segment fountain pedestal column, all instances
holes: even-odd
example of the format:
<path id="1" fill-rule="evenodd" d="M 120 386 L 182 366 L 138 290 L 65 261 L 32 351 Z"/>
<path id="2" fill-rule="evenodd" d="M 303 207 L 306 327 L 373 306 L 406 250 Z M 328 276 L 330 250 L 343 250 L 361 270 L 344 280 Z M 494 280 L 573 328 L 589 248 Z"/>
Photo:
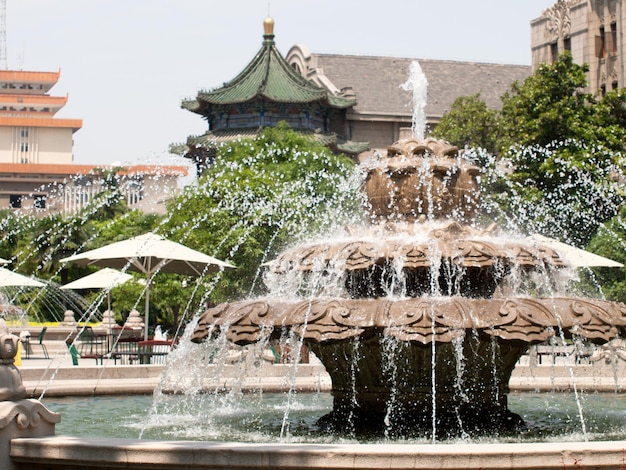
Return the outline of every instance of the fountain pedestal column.
<path id="1" fill-rule="evenodd" d="M 320 424 L 330 430 L 349 430 L 356 434 L 385 432 L 389 435 L 428 432 L 434 428 L 436 432 L 453 434 L 518 430 L 523 423 L 520 417 L 508 410 L 507 404 L 508 384 L 515 364 L 527 349 L 526 345 L 501 344 L 494 338 L 479 338 L 470 331 L 463 337 L 450 343 L 426 344 L 396 340 L 383 334 L 351 342 L 307 343 L 309 347 L 322 362 L 332 378 L 333 411 L 320 420 Z"/>

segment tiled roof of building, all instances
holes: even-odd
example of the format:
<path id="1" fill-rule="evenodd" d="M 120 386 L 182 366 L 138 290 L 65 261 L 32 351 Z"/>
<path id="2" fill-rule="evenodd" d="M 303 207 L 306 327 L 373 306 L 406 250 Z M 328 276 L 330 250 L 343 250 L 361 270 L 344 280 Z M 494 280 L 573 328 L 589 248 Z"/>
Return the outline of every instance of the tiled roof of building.
<path id="1" fill-rule="evenodd" d="M 54 72 L 23 71 L 21 70 L 17 71 L 13 70 L 0 70 L 0 83 L 4 82 L 15 83 L 37 83 L 55 84 L 59 79 L 60 75 L 60 71 Z"/>
<path id="2" fill-rule="evenodd" d="M 184 101 L 181 107 L 202 114 L 203 108 L 213 105 L 228 105 L 249 102 L 259 98 L 280 103 L 301 103 L 322 102 L 331 107 L 338 108 L 347 108 L 354 105 L 356 101 L 353 97 L 346 97 L 338 96 L 304 78 L 289 65 L 276 48 L 274 41 L 274 35 L 266 32 L 262 46 L 254 58 L 239 75 L 219 88 L 211 91 L 198 93 L 196 100 Z"/>
<path id="3" fill-rule="evenodd" d="M 25 127 L 57 128 L 71 128 L 75 132 L 81 128 L 83 123 L 82 119 L 60 119 L 49 117 L 18 117 L 2 116 L 0 119 L 0 126 Z"/>
<path id="4" fill-rule="evenodd" d="M 325 54 L 316 54 L 318 69 L 339 89 L 350 86 L 356 94 L 358 104 L 351 110 L 356 113 L 399 115 L 412 115 L 411 93 L 399 87 L 408 80 L 410 63 L 417 59 L 403 58 L 359 56 Z M 443 60 L 417 60 L 428 81 L 428 94 L 425 112 L 429 118 L 438 118 L 448 111 L 456 98 L 479 93 L 490 109 L 500 109 L 501 105 L 500 97 L 508 90 L 514 81 L 522 81 L 532 73 L 531 66 L 449 61 Z"/>

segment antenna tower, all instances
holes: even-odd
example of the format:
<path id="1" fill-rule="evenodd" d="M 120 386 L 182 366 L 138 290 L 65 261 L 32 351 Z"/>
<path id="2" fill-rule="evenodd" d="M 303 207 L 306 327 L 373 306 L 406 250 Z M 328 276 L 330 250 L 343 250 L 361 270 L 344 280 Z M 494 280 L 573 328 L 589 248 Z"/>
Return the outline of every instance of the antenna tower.
<path id="1" fill-rule="evenodd" d="M 6 20 L 6 0 L 0 0 L 0 69 L 8 70 L 7 53 L 7 43 Z"/>

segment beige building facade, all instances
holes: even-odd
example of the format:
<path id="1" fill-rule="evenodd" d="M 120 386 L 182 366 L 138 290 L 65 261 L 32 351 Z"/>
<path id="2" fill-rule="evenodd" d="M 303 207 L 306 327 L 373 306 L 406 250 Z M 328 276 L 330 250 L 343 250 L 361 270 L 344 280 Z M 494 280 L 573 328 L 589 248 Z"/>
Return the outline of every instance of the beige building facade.
<path id="1" fill-rule="evenodd" d="M 129 207 L 152 213 L 161 213 L 165 211 L 165 202 L 178 192 L 178 180 L 189 172 L 186 166 L 137 165 L 124 168 L 116 168 L 92 165 L 78 165 L 73 163 L 73 134 L 82 127 L 82 119 L 56 119 L 55 114 L 67 103 L 68 97 L 53 96 L 48 93 L 59 80 L 60 72 L 45 72 L 0 70 L 0 208 L 44 215 L 54 213 L 70 214 L 88 207 L 106 189 L 103 185 L 104 176 L 114 171 L 119 181 L 119 189 Z"/>
<path id="2" fill-rule="evenodd" d="M 179 179 L 188 176 L 188 167 L 172 165 L 140 165 L 113 168 L 105 166 L 66 164 L 22 164 L 0 163 L 0 210 L 7 209 L 40 215 L 55 214 L 73 214 L 92 205 L 102 192 L 108 189 L 104 182 L 106 174 L 112 172 L 116 174 L 118 181 L 118 190 L 125 200 L 128 207 L 141 210 L 146 213 L 166 213 L 165 203 L 180 192 Z"/>
<path id="3" fill-rule="evenodd" d="M 571 52 L 574 61 L 579 64 L 589 64 L 588 80 L 590 92 L 602 95 L 608 91 L 625 87 L 624 75 L 626 42 L 624 27 L 626 16 L 626 11 L 621 0 L 560 0 L 547 9 L 536 19 L 531 22 L 531 35 L 532 65 L 535 70 L 541 63 L 552 63 L 559 55 L 566 51 Z"/>
<path id="4" fill-rule="evenodd" d="M 67 164 L 73 162 L 73 134 L 82 127 L 82 119 L 56 119 L 55 114 L 64 107 L 69 97 L 52 96 L 48 92 L 58 81 L 61 72 L 47 72 L 0 70 L 0 163 L 54 164 Z"/>

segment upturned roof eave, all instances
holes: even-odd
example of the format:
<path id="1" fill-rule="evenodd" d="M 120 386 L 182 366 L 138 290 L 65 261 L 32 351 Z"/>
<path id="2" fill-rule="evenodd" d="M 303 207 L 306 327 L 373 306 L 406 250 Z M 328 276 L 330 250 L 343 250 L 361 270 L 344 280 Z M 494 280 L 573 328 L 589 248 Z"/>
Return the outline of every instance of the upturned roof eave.
<path id="1" fill-rule="evenodd" d="M 265 100 L 277 103 L 287 103 L 302 104 L 319 102 L 333 108 L 344 109 L 356 105 L 356 99 L 342 97 L 334 95 L 324 88 L 318 86 L 296 72 L 279 53 L 274 44 L 273 40 L 266 36 L 263 45 L 249 64 L 233 79 L 221 87 L 208 92 L 200 92 L 195 100 L 183 102 L 182 107 L 193 112 L 201 113 L 206 106 L 234 105 L 257 100 Z"/>

